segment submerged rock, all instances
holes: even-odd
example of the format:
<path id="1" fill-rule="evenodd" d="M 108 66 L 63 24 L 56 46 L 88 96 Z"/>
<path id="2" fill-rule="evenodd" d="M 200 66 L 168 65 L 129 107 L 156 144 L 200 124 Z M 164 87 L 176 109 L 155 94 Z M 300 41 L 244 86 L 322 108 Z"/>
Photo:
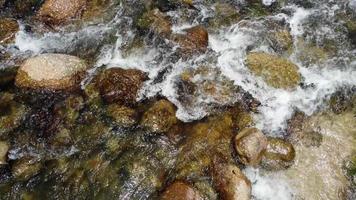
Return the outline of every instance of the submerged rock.
<path id="1" fill-rule="evenodd" d="M 308 127 L 306 123 L 309 119 L 304 113 L 300 112 L 296 112 L 288 122 L 288 126 L 287 130 L 288 136 L 288 140 L 292 142 L 294 144 L 302 144 L 306 146 L 307 147 L 317 147 L 321 145 L 323 138 L 322 134 L 319 132 L 310 127 Z"/>
<path id="2" fill-rule="evenodd" d="M 15 84 L 19 87 L 23 88 L 38 89 L 61 90 L 71 90 L 79 88 L 79 84 L 84 76 L 85 71 L 88 67 L 84 60 L 74 56 L 62 54 L 43 54 L 38 56 L 27 59 L 21 66 L 18 71 L 16 78 Z"/>
<path id="3" fill-rule="evenodd" d="M 16 20 L 15 19 L 7 18 L 4 18 L 0 19 L 0 45 L 11 43 L 13 42 L 15 38 L 15 34 L 19 31 L 19 26 Z"/>
<path id="4" fill-rule="evenodd" d="M 26 106 L 23 105 L 14 101 L 14 95 L 13 95 L 9 93 L 0 93 L 0 136 L 7 134 L 12 131 L 18 127 L 19 127 L 27 112 Z"/>
<path id="5" fill-rule="evenodd" d="M 104 71 L 97 77 L 95 81 L 95 85 L 99 90 L 100 94 L 107 103 L 116 103 L 124 105 L 131 105 L 136 103 L 137 94 L 144 82 L 147 78 L 145 73 L 139 70 L 133 69 L 111 68 Z"/>
<path id="6" fill-rule="evenodd" d="M 262 156 L 267 147 L 267 137 L 259 130 L 255 128 L 246 128 L 239 132 L 236 136 L 234 142 L 234 147 L 237 152 L 241 162 L 246 165 L 251 165 L 255 166 L 259 164 L 262 158 Z"/>
<path id="7" fill-rule="evenodd" d="M 43 22 L 48 23 L 52 25 L 59 25 L 59 24 L 67 22 L 72 19 L 79 18 L 81 15 L 86 6 L 87 2 L 87 0 L 46 0 L 42 6 L 39 11 L 38 16 Z"/>
<path id="8" fill-rule="evenodd" d="M 298 71 L 298 67 L 294 64 L 288 60 L 266 53 L 254 52 L 247 55 L 246 63 L 248 68 L 255 74 L 262 77 L 266 82 L 269 85 L 276 88 L 281 88 L 286 89 L 295 87 L 299 84 L 301 80 L 301 76 Z"/>
<path id="9" fill-rule="evenodd" d="M 153 104 L 153 106 L 148 109 L 143 115 L 143 117 L 141 121 L 141 125 L 146 128 L 153 132 L 157 132 L 159 133 L 166 132 L 174 125 L 178 123 L 178 119 L 177 119 L 175 114 L 176 110 L 175 106 L 173 104 L 166 100 L 161 100 Z"/>
<path id="10" fill-rule="evenodd" d="M 350 20 L 346 22 L 346 27 L 349 33 L 349 37 L 351 41 L 355 46 L 356 44 L 356 20 L 352 21 L 353 20 Z"/>
<path id="11" fill-rule="evenodd" d="M 9 147 L 8 143 L 4 141 L 0 141 L 0 166 L 6 164 L 7 164 L 7 152 L 8 154 Z"/>
<path id="12" fill-rule="evenodd" d="M 251 200 L 251 193 L 252 189 L 251 186 L 251 182 L 247 178 L 241 171 L 237 166 L 230 164 L 217 164 L 213 170 L 213 181 L 216 188 L 219 193 L 222 200 Z"/>
<path id="13" fill-rule="evenodd" d="M 292 144 L 282 139 L 276 138 L 268 138 L 268 143 L 267 148 L 262 158 L 261 166 L 265 168 L 265 169 L 272 170 L 282 170 L 287 168 L 291 166 L 293 163 L 295 156 L 295 152 L 294 148 Z"/>
<path id="14" fill-rule="evenodd" d="M 181 146 L 181 150 L 178 156 L 176 169 L 177 173 L 177 179 L 192 178 L 197 178 L 203 175 L 208 168 L 212 165 L 215 158 L 220 158 L 227 161 L 232 161 L 231 144 L 231 140 L 233 136 L 233 121 L 231 115 L 228 113 L 223 113 L 219 115 L 209 117 L 204 121 L 199 122 L 186 127 L 185 131 L 186 137 L 185 143 Z"/>
<path id="15" fill-rule="evenodd" d="M 27 158 L 23 158 L 19 160 L 16 160 L 12 167 L 12 172 L 13 176 L 19 180 L 25 181 L 29 179 L 39 173 L 41 169 L 42 165 L 41 163 L 33 159 Z"/>
<path id="16" fill-rule="evenodd" d="M 8 67 L 6 68 L 0 69 L 0 88 L 5 87 L 14 83 L 18 68 L 19 67 Z M 0 59 L 1 61 L 1 56 Z"/>
<path id="17" fill-rule="evenodd" d="M 132 126 L 137 123 L 136 116 L 136 112 L 135 110 L 125 106 L 114 104 L 112 104 L 107 107 L 107 109 L 108 115 L 114 119 L 115 123 L 116 123 L 121 126 L 128 127 Z"/>
<path id="18" fill-rule="evenodd" d="M 161 36 L 166 37 L 170 35 L 172 31 L 171 28 L 171 23 L 167 17 L 161 12 L 157 9 L 153 9 L 143 14 L 137 23 L 138 27 L 144 30 L 150 30 L 157 34 Z"/>
<path id="19" fill-rule="evenodd" d="M 206 29 L 204 27 L 200 26 L 195 26 L 195 27 L 184 29 L 185 34 L 175 34 L 171 36 L 173 41 L 177 43 L 182 53 L 187 56 L 201 52 L 205 52 L 207 50 L 208 44 L 208 33 Z"/>
<path id="20" fill-rule="evenodd" d="M 241 17 L 239 11 L 232 5 L 228 3 L 224 3 L 218 2 L 213 5 L 213 8 L 215 12 L 214 18 L 213 16 L 209 21 L 210 26 L 213 28 L 218 28 L 222 26 L 228 26 L 239 21 Z"/>
<path id="21" fill-rule="evenodd" d="M 199 192 L 184 182 L 176 181 L 167 187 L 160 197 L 161 200 L 174 200 L 172 199 L 179 200 L 201 200 L 203 199 L 199 193 Z"/>

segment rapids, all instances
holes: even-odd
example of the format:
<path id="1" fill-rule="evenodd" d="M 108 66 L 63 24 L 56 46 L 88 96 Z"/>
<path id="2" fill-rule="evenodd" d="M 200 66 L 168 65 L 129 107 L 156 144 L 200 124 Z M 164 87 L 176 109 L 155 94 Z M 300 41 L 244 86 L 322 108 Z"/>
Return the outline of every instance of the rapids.
<path id="1" fill-rule="evenodd" d="M 175 54 L 175 47 L 170 47 L 158 38 L 145 38 L 145 46 L 127 48 L 139 33 L 133 29 L 133 18 L 137 12 L 134 8 L 136 1 L 121 1 L 113 6 L 106 16 L 93 22 L 64 27 L 59 30 L 48 31 L 28 30 L 28 26 L 40 26 L 29 21 L 18 19 L 20 27 L 13 44 L 1 49 L 12 53 L 10 60 L 0 61 L 0 67 L 5 68 L 20 60 L 43 53 L 65 53 L 87 58 L 93 66 L 85 80 L 81 83 L 83 88 L 88 84 L 99 68 L 105 66 L 109 68 L 120 67 L 125 69 L 134 68 L 147 72 L 149 79 L 140 91 L 139 100 L 147 99 L 160 95 L 166 98 L 178 108 L 176 115 L 182 122 L 190 122 L 202 119 L 215 112 L 214 105 L 226 106 L 242 100 L 239 94 L 229 96 L 229 98 L 219 99 L 201 94 L 190 105 L 184 104 L 181 100 L 177 82 L 180 74 L 187 69 L 195 69 L 204 64 L 222 72 L 194 78 L 196 82 L 210 80 L 220 83 L 225 77 L 236 86 L 249 93 L 262 104 L 253 115 L 257 127 L 270 136 L 281 137 L 286 135 L 287 122 L 293 115 L 295 111 L 300 111 L 312 117 L 310 123 L 325 136 L 323 143 L 319 148 L 309 148 L 296 145 L 296 163 L 290 169 L 280 172 L 266 172 L 262 169 L 246 168 L 244 171 L 253 184 L 253 198 L 257 200 L 322 199 L 342 199 L 338 194 L 348 182 L 342 173 L 343 161 L 355 150 L 355 117 L 348 113 L 342 117 L 320 113 L 328 109 L 328 101 L 335 92 L 349 90 L 356 86 L 356 50 L 349 40 L 341 16 L 347 12 L 356 13 L 356 0 L 318 0 L 305 2 L 296 0 L 277 1 L 271 0 L 262 0 L 265 7 L 273 6 L 275 2 L 281 2 L 282 7 L 266 16 L 253 16 L 220 28 L 208 27 L 209 43 L 207 52 L 187 59 L 178 58 Z M 295 88 L 290 90 L 273 88 L 262 79 L 250 72 L 245 63 L 247 53 L 251 51 L 259 51 L 282 55 L 297 64 L 303 82 Z M 216 11 L 212 4 L 202 0 L 195 0 L 193 10 L 176 9 L 166 12 L 174 23 L 172 28 L 174 33 L 181 33 L 184 29 L 201 24 L 207 24 Z M 292 45 L 290 53 L 277 51 L 270 36 L 271 28 L 275 24 L 280 24 L 290 30 Z M 312 55 L 310 44 L 314 44 L 318 48 L 329 48 L 326 53 L 316 60 L 306 60 L 305 56 Z M 228 1 L 238 10 L 244 4 L 243 0 Z M 323 174 L 318 176 L 313 173 L 317 172 Z"/>

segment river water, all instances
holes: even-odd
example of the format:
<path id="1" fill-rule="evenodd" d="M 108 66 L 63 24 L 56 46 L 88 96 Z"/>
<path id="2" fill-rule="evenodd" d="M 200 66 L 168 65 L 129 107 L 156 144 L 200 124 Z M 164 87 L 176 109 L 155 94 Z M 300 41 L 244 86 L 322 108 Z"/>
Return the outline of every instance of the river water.
<path id="1" fill-rule="evenodd" d="M 279 137 L 284 136 L 287 122 L 296 110 L 302 111 L 308 116 L 327 108 L 327 100 L 336 92 L 356 86 L 356 50 L 350 43 L 340 15 L 346 12 L 356 10 L 356 0 L 324 0 L 310 1 L 311 6 L 303 6 L 302 1 L 290 1 L 284 2 L 281 8 L 267 16 L 255 16 L 223 27 L 209 29 L 209 49 L 206 53 L 187 59 L 172 59 L 174 49 L 156 45 L 159 41 L 153 39 L 148 45 L 135 50 L 128 54 L 124 46 L 134 40 L 136 32 L 132 30 L 132 17 L 136 11 L 126 8 L 134 3 L 123 2 L 112 8 L 107 17 L 78 27 L 67 27 L 58 31 L 38 34 L 27 30 L 28 21 L 17 21 L 21 26 L 14 43 L 7 49 L 19 57 L 28 57 L 45 52 L 72 53 L 79 55 L 85 54 L 93 48 L 96 52 L 92 60 L 94 68 L 89 73 L 95 74 L 96 69 L 102 66 L 128 68 L 136 68 L 148 73 L 150 80 L 146 82 L 140 93 L 140 98 L 145 99 L 161 94 L 177 106 L 177 117 L 185 123 L 201 119 L 213 112 L 209 104 L 229 105 L 239 100 L 240 96 L 232 96 L 224 101 L 202 95 L 188 106 L 180 102 L 179 91 L 175 84 L 180 73 L 189 68 L 196 68 L 202 65 L 208 65 L 221 71 L 222 74 L 200 77 L 218 82 L 222 77 L 226 77 L 236 85 L 248 92 L 262 104 L 253 116 L 257 127 L 269 135 Z M 342 187 L 344 180 L 339 169 L 342 164 L 342 158 L 346 158 L 354 149 L 355 142 L 350 142 L 349 135 L 355 134 L 353 125 L 343 131 L 328 123 L 345 124 L 342 119 L 331 115 L 328 122 L 320 121 L 321 116 L 314 116 L 311 120 L 319 121 L 318 126 L 326 136 L 325 143 L 317 149 L 296 146 L 297 163 L 288 171 L 267 173 L 257 169 L 248 168 L 244 171 L 253 183 L 253 195 L 255 199 L 266 200 L 278 199 L 282 200 L 295 199 L 338 199 L 336 187 Z M 293 90 L 276 89 L 266 84 L 264 80 L 252 74 L 245 65 L 246 54 L 250 51 L 261 51 L 275 54 L 276 52 L 269 36 L 271 22 L 282 24 L 289 29 L 292 37 L 292 50 L 289 54 L 282 51 L 282 55 L 297 64 L 303 83 Z M 212 4 L 197 0 L 194 4 L 194 10 L 187 14 L 180 9 L 166 12 L 174 22 L 172 31 L 178 33 L 187 28 L 206 23 L 210 17 L 214 16 L 215 11 Z M 306 61 L 301 55 L 310 54 L 307 44 L 311 43 L 324 48 L 327 40 L 333 43 L 332 53 L 315 62 Z M 243 4 L 243 0 L 228 1 L 237 7 Z M 312 177 L 315 170 L 321 171 L 325 177 Z M 331 150 L 334 142 L 345 147 L 337 150 Z M 266 6 L 272 6 L 275 0 L 262 0 Z M 319 167 L 310 167 L 311 171 L 300 170 L 316 163 Z M 347 123 L 356 123 L 351 115 Z M 90 74 L 83 83 L 83 88 L 90 79 Z M 313 158 L 298 157 L 306 153 Z"/>

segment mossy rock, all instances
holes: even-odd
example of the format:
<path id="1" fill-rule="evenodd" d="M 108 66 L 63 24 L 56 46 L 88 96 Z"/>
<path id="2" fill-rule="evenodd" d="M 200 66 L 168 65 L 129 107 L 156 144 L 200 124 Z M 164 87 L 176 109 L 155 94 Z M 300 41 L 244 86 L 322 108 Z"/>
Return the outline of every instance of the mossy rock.
<path id="1" fill-rule="evenodd" d="M 265 80 L 267 84 L 273 87 L 278 88 L 286 89 L 291 88 L 295 88 L 301 81 L 301 76 L 299 72 L 298 73 L 298 68 L 295 64 L 288 60 L 271 54 L 258 52 L 256 52 L 247 54 L 246 65 L 255 75 L 260 76 Z"/>

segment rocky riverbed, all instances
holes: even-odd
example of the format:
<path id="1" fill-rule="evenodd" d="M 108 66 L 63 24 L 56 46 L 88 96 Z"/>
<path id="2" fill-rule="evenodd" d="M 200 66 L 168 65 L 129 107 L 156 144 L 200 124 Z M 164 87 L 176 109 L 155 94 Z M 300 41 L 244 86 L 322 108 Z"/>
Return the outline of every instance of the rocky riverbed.
<path id="1" fill-rule="evenodd" d="M 356 1 L 352 0 L 262 0 L 50 0 L 0 0 L 0 199 L 25 199 L 111 199 L 252 200 L 350 200 L 356 198 Z"/>

